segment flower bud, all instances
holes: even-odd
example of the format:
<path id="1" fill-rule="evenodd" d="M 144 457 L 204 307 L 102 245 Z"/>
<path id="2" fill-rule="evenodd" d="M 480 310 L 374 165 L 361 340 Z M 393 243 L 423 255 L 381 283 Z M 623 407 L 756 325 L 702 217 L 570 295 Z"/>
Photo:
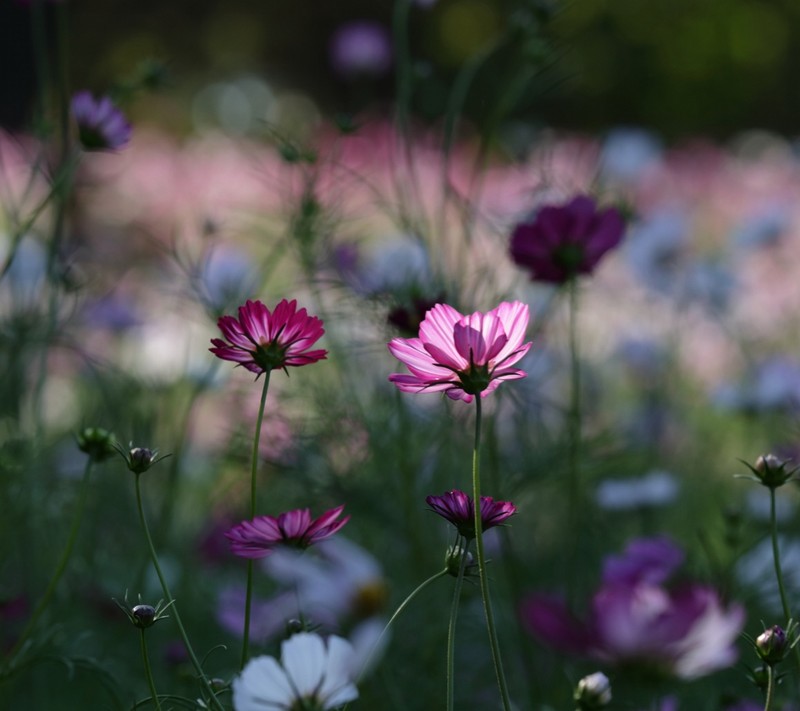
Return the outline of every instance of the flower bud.
<path id="1" fill-rule="evenodd" d="M 773 489 L 780 487 L 792 478 L 798 469 L 787 467 L 789 460 L 781 460 L 773 454 L 758 456 L 755 465 L 751 468 L 762 484 Z"/>
<path id="2" fill-rule="evenodd" d="M 766 630 L 756 638 L 755 645 L 757 653 L 762 660 L 769 666 L 773 666 L 780 662 L 785 656 L 789 648 L 786 632 L 781 627 L 774 625 Z"/>
<path id="3" fill-rule="evenodd" d="M 115 449 L 115 436 L 110 432 L 102 428 L 88 427 L 76 435 L 76 441 L 79 449 L 83 452 L 87 454 L 94 463 L 100 462 L 114 455 Z"/>
<path id="4" fill-rule="evenodd" d="M 446 553 L 445 564 L 448 574 L 454 577 L 458 577 L 463 555 L 466 555 L 465 568 L 465 573 L 471 567 L 475 565 L 473 555 L 460 546 L 449 546 Z"/>
<path id="5" fill-rule="evenodd" d="M 131 448 L 127 451 L 118 446 L 117 450 L 124 458 L 129 470 L 138 475 L 147 471 L 155 464 L 168 456 L 158 456 L 158 450 L 153 450 L 143 447 L 133 447 L 131 443 Z"/>
<path id="6" fill-rule="evenodd" d="M 581 679 L 576 686 L 574 694 L 574 699 L 577 704 L 577 711 L 594 711 L 602 708 L 606 706 L 611 702 L 612 696 L 610 682 L 606 675 L 601 672 L 596 672 Z"/>
<path id="7" fill-rule="evenodd" d="M 156 620 L 156 609 L 150 605 L 144 604 L 138 604 L 131 609 L 131 618 L 134 625 L 141 629 L 147 628 L 153 625 Z"/>

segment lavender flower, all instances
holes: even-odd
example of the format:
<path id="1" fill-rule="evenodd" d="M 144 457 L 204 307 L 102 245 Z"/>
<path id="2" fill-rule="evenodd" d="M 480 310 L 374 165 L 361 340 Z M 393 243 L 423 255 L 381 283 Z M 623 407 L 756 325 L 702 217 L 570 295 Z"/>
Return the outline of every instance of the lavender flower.
<path id="1" fill-rule="evenodd" d="M 107 95 L 96 100 L 89 91 L 80 91 L 73 96 L 71 104 L 72 112 L 78 127 L 80 141 L 85 150 L 92 151 L 117 150 L 129 142 L 132 131 L 131 126 L 123 114 L 112 102 Z"/>

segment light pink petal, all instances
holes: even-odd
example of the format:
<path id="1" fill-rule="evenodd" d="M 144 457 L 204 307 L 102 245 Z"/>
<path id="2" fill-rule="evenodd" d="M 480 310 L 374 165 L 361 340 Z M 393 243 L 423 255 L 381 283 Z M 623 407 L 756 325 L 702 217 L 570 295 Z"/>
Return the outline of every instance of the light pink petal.
<path id="1" fill-rule="evenodd" d="M 464 316 L 448 304 L 435 304 L 427 313 L 420 326 L 420 340 L 427 345 L 431 345 L 448 354 L 447 362 L 459 362 L 461 358 L 454 345 L 454 327 Z"/>

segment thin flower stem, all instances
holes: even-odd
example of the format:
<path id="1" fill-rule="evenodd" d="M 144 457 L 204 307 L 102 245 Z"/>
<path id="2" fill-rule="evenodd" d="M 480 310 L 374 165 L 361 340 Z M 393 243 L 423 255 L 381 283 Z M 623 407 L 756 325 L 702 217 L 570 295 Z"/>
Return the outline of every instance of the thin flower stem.
<path id="1" fill-rule="evenodd" d="M 143 627 L 140 631 L 140 637 L 142 657 L 147 681 L 155 707 L 159 711 L 161 711 L 161 706 L 155 685 L 149 660 L 145 636 L 145 630 Z"/>
<path id="2" fill-rule="evenodd" d="M 770 486 L 770 523 L 773 559 L 783 612 L 787 623 L 792 619 L 789 608 L 784 584 L 780 560 L 777 531 L 776 503 L 775 496 L 775 489 Z"/>
<path id="3" fill-rule="evenodd" d="M 481 398 L 479 394 L 475 397 L 476 407 L 475 441 L 473 451 L 473 492 L 474 526 L 476 534 L 476 548 L 479 570 L 480 586 L 495 673 L 503 704 L 504 711 L 510 711 L 511 707 L 495 626 L 489 589 L 482 535 L 482 526 L 480 498 L 480 447 L 482 411 L 481 406 Z"/>
<path id="4" fill-rule="evenodd" d="M 213 705 L 221 711 L 225 710 L 216 696 L 204 671 L 194 651 L 180 617 L 177 606 L 161 569 L 158 558 L 144 513 L 141 493 L 140 474 L 135 474 L 135 487 L 138 513 L 148 546 L 152 562 L 163 591 L 164 596 L 167 601 L 172 603 L 172 611 L 170 616 L 174 619 L 191 662 L 199 678 Z"/>
<path id="5" fill-rule="evenodd" d="M 775 685 L 775 675 L 773 665 L 766 665 L 767 673 L 767 684 L 764 711 L 771 711 Z"/>
<path id="6" fill-rule="evenodd" d="M 13 658 L 34 630 L 41 616 L 47 608 L 61 578 L 65 571 L 77 538 L 84 511 L 89 489 L 89 484 L 93 461 L 89 456 L 85 466 L 81 482 L 78 501 L 73 520 L 67 540 L 58 563 L 44 594 L 20 636 L 9 654 L 9 658 Z"/>
<path id="7" fill-rule="evenodd" d="M 258 456 L 261 431 L 266 401 L 270 380 L 271 370 L 265 370 L 260 403 L 257 417 L 253 444 L 251 466 L 250 507 L 250 519 L 255 518 L 256 513 Z M 243 669 L 249 657 L 249 647 L 253 575 L 254 564 L 252 559 L 248 559 L 247 566 L 246 594 L 244 618 L 243 641 L 240 668 Z"/>
<path id="8" fill-rule="evenodd" d="M 457 618 L 461 593 L 468 555 L 469 541 L 463 548 L 452 599 L 448 628 L 447 655 L 447 667 L 446 671 L 447 691 L 446 690 L 447 711 L 453 711 L 454 707 L 454 678 L 455 638 Z"/>
<path id="9" fill-rule="evenodd" d="M 571 388 L 567 430 L 568 494 L 569 507 L 568 512 L 569 519 L 568 530 L 572 531 L 570 552 L 567 558 L 567 579 L 568 597 L 570 605 L 574 605 L 578 553 L 577 549 L 582 537 L 579 529 L 582 525 L 584 513 L 581 509 L 580 474 L 580 466 L 582 435 L 581 430 L 581 379 L 577 325 L 578 303 L 578 286 L 577 279 L 574 275 L 568 284 L 569 294 L 569 334 L 570 378 Z"/>

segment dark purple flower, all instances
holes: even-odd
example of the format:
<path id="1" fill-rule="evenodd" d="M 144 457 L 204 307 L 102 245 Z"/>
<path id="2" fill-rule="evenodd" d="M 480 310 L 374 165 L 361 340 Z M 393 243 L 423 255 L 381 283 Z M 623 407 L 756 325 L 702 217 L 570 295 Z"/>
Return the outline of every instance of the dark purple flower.
<path id="1" fill-rule="evenodd" d="M 326 512 L 313 521 L 309 509 L 299 509 L 280 514 L 277 518 L 270 516 L 261 516 L 248 521 L 243 521 L 224 534 L 230 540 L 232 552 L 240 557 L 251 558 L 262 558 L 268 556 L 278 545 L 286 545 L 298 548 L 305 548 L 334 534 L 346 524 L 350 516 L 337 520 L 343 511 L 344 506 L 340 506 Z"/>
<path id="2" fill-rule="evenodd" d="M 392 52 L 389 34 L 386 28 L 378 22 L 362 20 L 348 23 L 337 29 L 330 42 L 330 56 L 333 67 L 340 74 L 347 77 L 358 75 L 383 75 L 390 69 L 392 61 Z"/>
<path id="3" fill-rule="evenodd" d="M 475 538 L 473 499 L 461 490 L 452 490 L 440 496 L 426 496 L 426 501 L 433 511 L 455 525 L 461 535 L 468 539 Z M 501 524 L 518 510 L 512 502 L 494 501 L 492 497 L 481 496 L 481 523 L 483 531 Z"/>
<path id="4" fill-rule="evenodd" d="M 633 585 L 642 582 L 658 585 L 666 581 L 683 562 L 685 557 L 684 552 L 672 541 L 666 537 L 655 537 L 647 539 L 635 539 L 629 543 L 622 555 L 616 556 L 609 556 L 604 560 L 602 580 L 604 584 L 622 584 Z"/>
<path id="5" fill-rule="evenodd" d="M 80 91 L 73 96 L 71 104 L 72 112 L 78 127 L 80 141 L 85 150 L 93 151 L 114 150 L 121 148 L 129 142 L 132 130 L 131 126 L 123 114 L 106 95 L 96 100 L 89 91 Z"/>
<path id="6" fill-rule="evenodd" d="M 324 333 L 322 321 L 316 317 L 309 316 L 305 308 L 297 310 L 297 301 L 282 299 L 272 312 L 260 301 L 248 301 L 238 309 L 239 317 L 223 316 L 218 320 L 218 326 L 226 340 L 216 338 L 211 340 L 214 347 L 209 350 L 219 358 L 236 362 L 248 370 L 259 375 L 268 370 L 282 369 L 291 366 L 297 367 L 313 363 L 326 357 L 326 350 L 308 350 Z"/>
<path id="7" fill-rule="evenodd" d="M 603 255 L 622 241 L 625 226 L 624 221 L 619 211 L 612 207 L 598 212 L 596 202 L 588 196 L 579 195 L 563 206 L 547 205 L 538 210 L 530 221 L 518 224 L 512 234 L 509 253 L 516 264 L 528 270 L 532 280 L 558 284 L 566 282 L 579 274 L 589 274 L 594 270 Z"/>
<path id="8" fill-rule="evenodd" d="M 737 657 L 735 643 L 744 622 L 744 611 L 738 604 L 724 606 L 717 592 L 707 586 L 692 584 L 670 589 L 663 584 L 666 569 L 674 565 L 674 561 L 661 570 L 647 561 L 637 574 L 631 574 L 633 567 L 618 569 L 619 577 L 606 579 L 593 597 L 588 618 L 583 622 L 571 614 L 562 600 L 535 594 L 524 603 L 521 612 L 523 621 L 530 631 L 559 651 L 618 666 L 636 666 L 659 674 L 685 679 L 694 679 L 731 665 Z M 666 542 L 656 539 L 643 561 L 660 546 L 667 550 Z"/>

